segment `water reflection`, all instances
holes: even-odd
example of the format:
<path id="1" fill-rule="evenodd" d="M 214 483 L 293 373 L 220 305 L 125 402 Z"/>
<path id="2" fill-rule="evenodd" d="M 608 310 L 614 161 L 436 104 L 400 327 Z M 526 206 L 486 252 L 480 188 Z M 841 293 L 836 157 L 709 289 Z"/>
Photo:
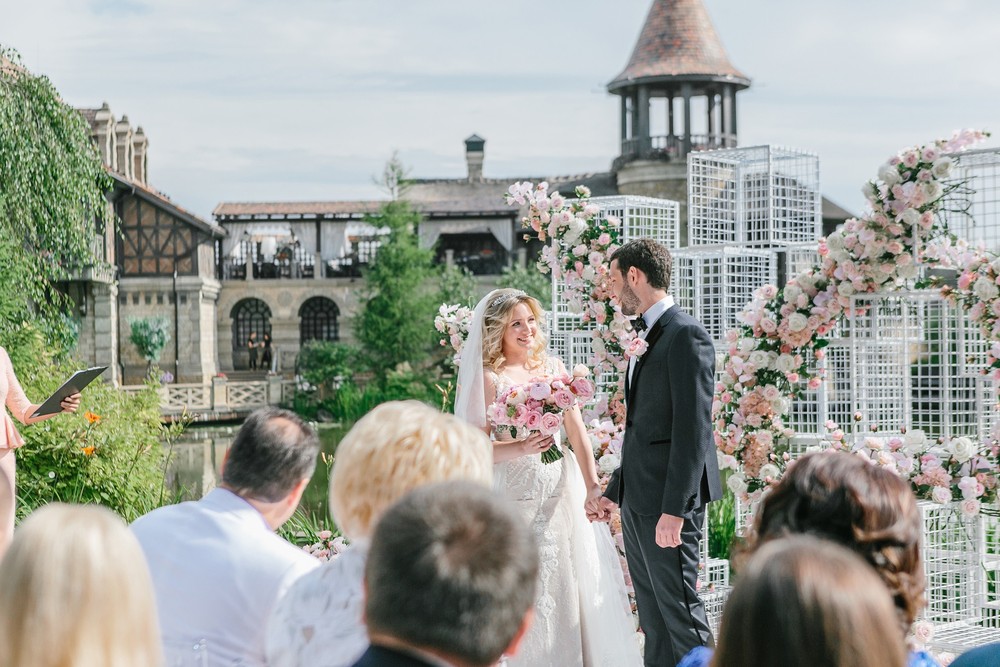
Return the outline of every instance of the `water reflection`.
<path id="1" fill-rule="evenodd" d="M 226 452 L 238 430 L 239 424 L 219 426 L 190 426 L 178 441 L 172 445 L 166 476 L 166 487 L 181 500 L 194 500 L 200 498 L 216 486 L 220 478 L 221 466 Z M 321 518 L 326 517 L 328 512 L 327 503 L 329 467 L 321 459 L 317 464 L 316 471 L 302 499 L 301 508 Z M 343 426 L 327 427 L 323 424 L 319 431 L 323 451 L 329 459 L 333 454 L 337 444 L 349 427 Z"/>

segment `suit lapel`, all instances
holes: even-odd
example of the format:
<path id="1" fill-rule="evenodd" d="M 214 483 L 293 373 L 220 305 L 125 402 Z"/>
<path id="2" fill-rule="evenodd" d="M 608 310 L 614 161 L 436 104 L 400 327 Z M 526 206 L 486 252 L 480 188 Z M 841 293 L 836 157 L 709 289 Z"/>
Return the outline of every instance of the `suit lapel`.
<path id="1" fill-rule="evenodd" d="M 678 310 L 675 304 L 665 312 L 661 316 L 653 325 L 650 329 L 645 339 L 647 346 L 646 352 L 637 359 L 635 367 L 631 377 L 626 376 L 627 386 L 626 396 L 627 404 L 631 404 L 635 387 L 640 373 L 646 359 L 655 344 L 662 335 L 665 329 L 669 324 Z"/>

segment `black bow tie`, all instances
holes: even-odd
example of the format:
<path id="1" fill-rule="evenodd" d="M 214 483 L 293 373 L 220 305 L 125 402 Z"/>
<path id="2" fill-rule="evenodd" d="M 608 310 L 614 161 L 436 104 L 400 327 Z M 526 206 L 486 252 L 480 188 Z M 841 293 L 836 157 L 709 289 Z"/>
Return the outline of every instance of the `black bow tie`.
<path id="1" fill-rule="evenodd" d="M 641 313 L 638 317 L 634 318 L 631 322 L 632 326 L 636 332 L 636 333 L 640 333 L 644 331 L 648 328 L 643 316 Z"/>

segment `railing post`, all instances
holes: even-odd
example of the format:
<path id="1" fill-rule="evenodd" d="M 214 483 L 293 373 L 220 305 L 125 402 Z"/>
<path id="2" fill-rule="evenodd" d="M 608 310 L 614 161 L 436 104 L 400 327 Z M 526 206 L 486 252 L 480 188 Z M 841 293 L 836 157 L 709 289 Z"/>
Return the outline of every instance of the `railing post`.
<path id="1" fill-rule="evenodd" d="M 268 376 L 268 388 L 267 401 L 269 405 L 280 405 L 282 398 L 282 377 L 278 375 Z"/>
<path id="2" fill-rule="evenodd" d="M 217 376 L 212 378 L 211 393 L 211 402 L 213 410 L 217 412 L 229 412 L 227 396 L 227 378 L 224 376 Z"/>

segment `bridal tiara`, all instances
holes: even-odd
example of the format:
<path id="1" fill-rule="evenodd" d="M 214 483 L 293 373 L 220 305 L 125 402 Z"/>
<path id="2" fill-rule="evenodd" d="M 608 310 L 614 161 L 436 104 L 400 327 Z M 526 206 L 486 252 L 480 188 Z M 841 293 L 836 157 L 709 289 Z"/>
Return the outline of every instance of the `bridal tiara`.
<path id="1" fill-rule="evenodd" d="M 515 298 L 522 297 L 527 295 L 524 291 L 519 290 L 511 292 L 496 297 L 489 305 L 490 309 L 495 308 L 509 300 Z"/>

